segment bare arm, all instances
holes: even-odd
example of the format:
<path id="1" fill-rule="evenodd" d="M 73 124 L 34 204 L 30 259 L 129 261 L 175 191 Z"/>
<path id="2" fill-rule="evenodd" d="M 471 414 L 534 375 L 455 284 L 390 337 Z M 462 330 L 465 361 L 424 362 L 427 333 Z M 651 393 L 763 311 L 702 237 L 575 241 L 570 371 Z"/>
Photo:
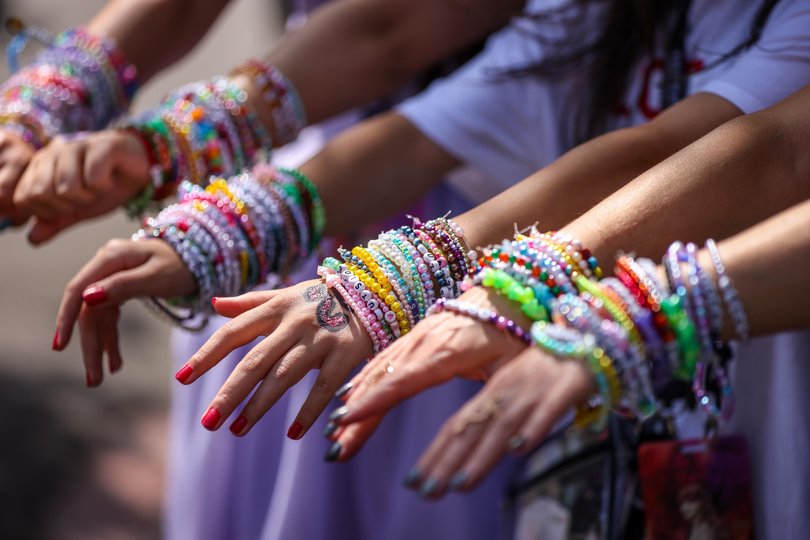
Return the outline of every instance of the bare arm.
<path id="1" fill-rule="evenodd" d="M 140 82 L 144 82 L 188 53 L 201 39 L 227 5 L 229 0 L 111 0 L 87 25 L 88 30 L 94 34 L 106 36 L 115 40 L 130 61 L 138 67 Z"/>
<path id="2" fill-rule="evenodd" d="M 549 229 L 559 228 L 580 216 L 641 173 L 730 119 L 740 115 L 740 110 L 724 99 L 711 94 L 697 94 L 675 105 L 648 124 L 615 131 L 589 141 L 568 152 L 554 163 L 532 175 L 519 184 L 458 218 L 465 229 L 471 242 L 480 245 L 498 241 L 512 234 L 515 224 L 522 227 L 539 221 L 540 228 Z M 602 223 L 609 215 L 605 213 L 595 223 Z"/>
<path id="3" fill-rule="evenodd" d="M 645 173 L 565 228 L 592 244 L 599 254 L 610 256 L 618 250 L 631 248 L 642 255 L 657 255 L 675 239 L 701 241 L 707 237 L 726 238 L 810 197 L 810 155 L 807 151 L 807 142 L 810 138 L 810 86 L 780 104 L 761 112 L 733 120 Z"/>

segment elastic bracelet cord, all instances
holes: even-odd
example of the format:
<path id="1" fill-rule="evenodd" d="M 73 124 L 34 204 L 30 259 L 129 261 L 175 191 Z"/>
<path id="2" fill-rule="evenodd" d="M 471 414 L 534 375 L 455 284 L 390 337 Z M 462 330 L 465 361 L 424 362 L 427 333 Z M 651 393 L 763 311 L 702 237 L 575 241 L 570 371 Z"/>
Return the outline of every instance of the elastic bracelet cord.
<path id="1" fill-rule="evenodd" d="M 714 239 L 708 239 L 705 245 L 714 265 L 717 277 L 717 284 L 732 320 L 738 339 L 744 340 L 749 337 L 749 323 L 741 300 L 730 278 L 726 273 L 722 259 Z"/>

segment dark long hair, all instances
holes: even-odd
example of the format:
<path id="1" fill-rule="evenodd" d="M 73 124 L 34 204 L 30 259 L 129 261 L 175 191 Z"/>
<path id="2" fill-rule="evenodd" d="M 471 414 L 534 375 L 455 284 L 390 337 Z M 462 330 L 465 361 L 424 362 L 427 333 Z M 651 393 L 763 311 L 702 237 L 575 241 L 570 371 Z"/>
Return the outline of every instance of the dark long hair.
<path id="1" fill-rule="evenodd" d="M 676 28 L 689 5 L 690 0 L 579 0 L 569 4 L 535 13 L 524 13 L 523 18 L 531 20 L 538 29 L 534 34 L 534 38 L 550 46 L 551 52 L 534 65 L 512 67 L 505 73 L 509 76 L 530 74 L 550 78 L 561 77 L 576 71 L 576 90 L 570 94 L 577 98 L 565 106 L 572 111 L 571 133 L 567 137 L 572 146 L 602 133 L 607 129 L 610 115 L 618 109 L 626 92 L 633 66 L 643 57 L 652 53 L 658 43 L 665 43 Z M 763 0 L 746 39 L 704 69 L 710 69 L 758 43 L 770 14 L 779 0 Z M 601 20 L 588 12 L 594 9 L 602 9 Z M 559 38 L 550 37 L 560 28 L 565 28 Z"/>

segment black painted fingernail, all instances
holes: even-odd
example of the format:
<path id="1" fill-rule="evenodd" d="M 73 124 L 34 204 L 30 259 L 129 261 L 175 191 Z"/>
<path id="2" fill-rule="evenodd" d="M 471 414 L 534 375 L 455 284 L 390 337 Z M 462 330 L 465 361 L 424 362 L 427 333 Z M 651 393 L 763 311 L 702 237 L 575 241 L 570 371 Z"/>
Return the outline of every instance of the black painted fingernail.
<path id="1" fill-rule="evenodd" d="M 510 451 L 515 451 L 520 449 L 526 444 L 527 440 L 526 438 L 520 435 L 515 435 L 509 439 L 508 443 L 508 447 Z"/>
<path id="2" fill-rule="evenodd" d="M 12 220 L 9 218 L 3 218 L 5 219 L 0 219 L 0 231 L 2 231 L 12 225 Z"/>
<path id="3" fill-rule="evenodd" d="M 429 498 L 438 491 L 439 483 L 435 478 L 430 477 L 422 485 L 420 489 L 420 495 L 424 498 Z"/>
<path id="4" fill-rule="evenodd" d="M 345 416 L 349 411 L 348 406 L 341 406 L 341 407 L 332 412 L 329 417 L 329 421 L 335 421 Z"/>
<path id="5" fill-rule="evenodd" d="M 467 473 L 463 471 L 458 471 L 451 479 L 449 485 L 449 490 L 457 490 L 466 484 L 467 478 L 468 478 Z"/>
<path id="6" fill-rule="evenodd" d="M 335 394 L 336 399 L 337 398 L 341 398 L 350 391 L 353 385 L 350 381 L 339 388 Z"/>
<path id="7" fill-rule="evenodd" d="M 323 436 L 327 438 L 329 438 L 334 434 L 338 427 L 336 423 L 330 421 L 327 425 L 323 432 Z"/>
<path id="8" fill-rule="evenodd" d="M 339 442 L 335 442 L 330 448 L 324 457 L 325 461 L 330 462 L 335 461 L 338 457 L 342 450 L 342 446 Z"/>
<path id="9" fill-rule="evenodd" d="M 413 467 L 406 475 L 403 483 L 405 487 L 410 488 L 414 488 L 418 484 L 421 477 L 421 471 L 417 467 Z"/>

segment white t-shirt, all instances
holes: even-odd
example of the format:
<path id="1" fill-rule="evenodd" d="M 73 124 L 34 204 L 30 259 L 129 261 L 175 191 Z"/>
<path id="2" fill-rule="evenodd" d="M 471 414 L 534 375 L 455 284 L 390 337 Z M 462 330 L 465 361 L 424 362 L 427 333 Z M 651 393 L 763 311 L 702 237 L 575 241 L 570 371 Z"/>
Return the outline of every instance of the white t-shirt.
<path id="1" fill-rule="evenodd" d="M 450 181 L 470 202 L 481 203 L 558 158 L 567 149 L 563 105 L 572 91 L 571 80 L 550 81 L 531 76 L 493 79 L 493 74 L 511 68 L 530 65 L 543 57 L 545 47 L 528 32 L 512 26 L 490 38 L 483 53 L 451 77 L 433 84 L 427 91 L 403 103 L 398 111 L 435 142 L 478 173 L 457 175 Z M 730 429 L 746 434 L 750 443 L 757 539 L 804 539 L 810 530 L 810 421 L 810 331 L 754 340 L 738 347 L 735 382 L 739 405 Z M 781 0 L 773 9 L 758 44 L 707 70 L 694 73 L 689 78 L 688 93 L 707 92 L 719 95 L 747 114 L 770 106 L 810 83 L 810 0 Z M 686 41 L 687 58 L 693 66 L 708 66 L 747 38 L 761 2 L 732 0 L 693 0 L 689 16 L 690 29 Z M 660 106 L 661 59 L 646 58 L 635 67 L 625 100 L 626 114 L 613 119 L 616 128 L 646 122 Z M 528 3 L 528 11 L 541 10 L 549 3 L 543 0 Z M 519 25 L 532 27 L 532 21 L 521 20 Z"/>
<path id="2" fill-rule="evenodd" d="M 468 166 L 474 167 L 481 175 L 465 175 L 450 182 L 469 200 L 476 204 L 488 199 L 553 161 L 566 150 L 567 101 L 572 91 L 572 82 L 568 79 L 551 81 L 535 76 L 497 76 L 506 70 L 533 64 L 547 55 L 546 46 L 532 36 L 547 30 L 547 25 L 532 30 L 533 20 L 517 19 L 510 27 L 490 38 L 483 52 L 452 76 L 436 82 L 425 91 L 400 105 L 397 110 L 429 137 Z M 774 104 L 810 82 L 810 3 L 802 0 L 781 0 L 773 10 L 757 45 L 708 70 L 695 73 L 689 78 L 689 93 L 710 92 L 725 98 L 747 114 Z M 690 14 L 690 30 L 686 40 L 686 52 L 691 65 L 708 66 L 746 39 L 761 2 L 729 0 L 693 0 Z M 660 108 L 658 85 L 661 81 L 660 58 L 647 58 L 635 66 L 625 101 L 627 116 L 613 118 L 617 128 L 650 120 L 649 113 Z M 538 12 L 548 8 L 548 0 L 529 0 L 527 12 Z"/>

